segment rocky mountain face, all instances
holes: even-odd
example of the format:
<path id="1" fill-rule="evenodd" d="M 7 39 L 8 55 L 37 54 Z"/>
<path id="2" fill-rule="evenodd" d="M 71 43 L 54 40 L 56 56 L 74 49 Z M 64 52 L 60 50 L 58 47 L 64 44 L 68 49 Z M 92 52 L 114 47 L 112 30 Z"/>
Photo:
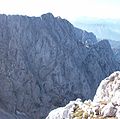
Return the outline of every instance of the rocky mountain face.
<path id="1" fill-rule="evenodd" d="M 64 107 L 61 107 L 50 112 L 46 119 L 120 119 L 120 84 L 120 71 L 116 71 L 118 72 L 115 72 L 108 77 L 106 78 L 102 81 L 101 82 L 94 97 L 94 99 L 93 101 L 89 100 L 85 100 L 83 103 L 81 99 L 77 99 L 76 101 L 72 101 Z"/>
<path id="2" fill-rule="evenodd" d="M 79 41 L 80 41 L 87 46 L 90 46 L 98 42 L 97 41 L 97 40 L 95 35 L 91 32 L 88 33 L 87 31 L 76 28 L 75 29 L 75 33 Z"/>
<path id="3" fill-rule="evenodd" d="M 68 103 L 68 101 L 78 98 L 84 99 L 93 98 L 98 85 L 99 85 L 100 81 L 114 71 L 120 69 L 119 65 L 115 60 L 113 52 L 108 41 L 104 40 L 97 43 L 95 35 L 75 28 L 73 25 L 66 20 L 59 17 L 55 17 L 50 13 L 42 15 L 41 17 L 13 16 L 0 15 L 0 109 L 0 117 L 7 115 L 4 119 L 9 119 L 8 116 L 18 119 L 44 119 L 49 111 L 57 107 L 62 106 Z"/>
<path id="4" fill-rule="evenodd" d="M 120 47 L 119 49 L 115 49 L 112 51 L 114 51 L 117 62 L 119 62 L 120 64 Z"/>
<path id="5" fill-rule="evenodd" d="M 115 57 L 118 63 L 119 62 L 120 64 L 120 41 L 117 41 L 109 40 L 110 44 L 114 54 L 115 54 Z"/>

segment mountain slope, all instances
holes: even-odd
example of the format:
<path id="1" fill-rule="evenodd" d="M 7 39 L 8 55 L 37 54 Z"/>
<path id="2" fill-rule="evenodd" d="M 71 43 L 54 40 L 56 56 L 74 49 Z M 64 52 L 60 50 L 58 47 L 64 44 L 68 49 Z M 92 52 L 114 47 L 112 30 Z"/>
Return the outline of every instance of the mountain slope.
<path id="1" fill-rule="evenodd" d="M 12 114 L 16 114 L 19 112 L 25 115 L 31 119 L 44 119 L 48 112 L 53 109 L 57 107 L 65 105 L 69 101 L 75 99 L 79 97 L 83 99 L 93 98 L 97 87 L 102 79 L 114 71 L 119 69 L 118 63 L 115 61 L 113 52 L 107 40 L 101 41 L 97 43 L 96 37 L 93 33 L 89 33 L 81 30 L 76 29 L 73 25 L 66 20 L 59 17 L 55 17 L 50 13 L 42 15 L 41 17 L 14 16 L 0 15 L 0 106 L 3 110 Z"/>

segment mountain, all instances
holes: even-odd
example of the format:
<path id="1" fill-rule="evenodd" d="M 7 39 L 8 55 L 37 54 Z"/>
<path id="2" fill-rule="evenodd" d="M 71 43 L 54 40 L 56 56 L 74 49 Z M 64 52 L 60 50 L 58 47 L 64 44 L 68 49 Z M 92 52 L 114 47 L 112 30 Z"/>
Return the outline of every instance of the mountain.
<path id="1" fill-rule="evenodd" d="M 7 116 L 11 115 L 13 117 L 23 119 L 23 118 L 36 119 L 44 119 L 47 115 L 49 111 L 57 107 L 62 106 L 66 104 L 71 100 L 75 99 L 79 97 L 84 100 L 90 98 L 92 99 L 98 86 L 102 79 L 103 79 L 114 71 L 120 69 L 118 63 L 115 59 L 113 52 L 109 43 L 107 40 L 97 42 L 96 36 L 92 33 L 78 29 L 75 27 L 68 21 L 59 17 L 54 17 L 50 12 L 39 17 L 33 17 L 14 15 L 0 15 L 0 109 L 3 110 L 0 114 L 0 117 L 7 115 Z M 7 117 L 4 119 L 8 119 Z"/>
<path id="2" fill-rule="evenodd" d="M 101 81 L 101 82 L 98 88 L 95 96 L 93 101 L 89 100 L 85 100 L 83 103 L 81 99 L 77 99 L 76 101 L 72 101 L 64 107 L 61 107 L 50 112 L 46 119 L 80 119 L 99 119 L 119 119 L 120 117 L 120 99 L 119 101 L 120 95 L 120 72 L 118 71 L 116 72 L 115 72 L 108 77 Z"/>
<path id="3" fill-rule="evenodd" d="M 111 47 L 115 55 L 115 57 L 116 61 L 120 63 L 120 41 L 109 40 Z"/>
<path id="4" fill-rule="evenodd" d="M 73 22 L 75 26 L 76 26 L 82 29 L 86 30 L 90 32 L 92 32 L 98 37 L 96 38 L 103 39 L 108 39 L 113 40 L 120 41 L 120 28 L 119 30 L 120 26 L 120 20 L 118 19 L 119 20 L 115 19 L 106 19 L 92 18 L 86 17 L 82 17 L 77 20 Z"/>

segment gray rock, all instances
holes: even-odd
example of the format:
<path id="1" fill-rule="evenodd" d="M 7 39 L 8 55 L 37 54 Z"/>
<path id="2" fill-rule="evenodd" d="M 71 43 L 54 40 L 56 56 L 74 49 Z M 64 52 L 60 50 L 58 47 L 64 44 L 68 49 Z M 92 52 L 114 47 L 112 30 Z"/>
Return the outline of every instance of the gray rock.
<path id="1" fill-rule="evenodd" d="M 120 63 L 120 41 L 109 40 L 110 44 L 114 54 L 115 54 L 115 57 L 116 61 Z"/>
<path id="2" fill-rule="evenodd" d="M 20 114 L 16 114 L 7 112 L 0 108 L 0 119 L 29 119 L 31 118 L 26 115 Z"/>
<path id="3" fill-rule="evenodd" d="M 97 39 L 95 35 L 91 32 L 87 32 L 87 31 L 76 28 L 75 29 L 75 33 L 79 41 L 80 41 L 84 44 L 88 46 L 90 46 L 96 43 L 97 43 Z"/>
<path id="4" fill-rule="evenodd" d="M 114 60 L 114 55 L 108 42 L 106 41 L 102 41 L 97 43 L 95 36 L 91 33 L 81 31 L 83 35 L 80 38 L 73 25 L 66 20 L 59 17 L 55 17 L 50 13 L 37 17 L 17 16 L 12 16 L 0 15 L 0 107 L 5 111 L 14 114 L 18 111 L 23 113 L 29 117 L 29 119 L 44 119 L 49 111 L 57 107 L 62 106 L 68 103 L 68 101 L 75 99 L 78 97 L 84 99 L 92 98 L 95 93 L 96 89 L 98 85 L 102 79 L 114 71 L 119 69 L 118 63 Z M 92 45 L 87 46 L 81 41 L 84 39 L 90 41 Z"/>

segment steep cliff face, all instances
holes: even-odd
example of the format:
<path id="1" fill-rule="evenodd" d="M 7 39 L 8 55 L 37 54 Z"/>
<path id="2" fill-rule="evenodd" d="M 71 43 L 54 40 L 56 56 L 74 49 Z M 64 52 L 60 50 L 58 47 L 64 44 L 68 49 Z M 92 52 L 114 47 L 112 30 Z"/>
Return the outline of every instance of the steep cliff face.
<path id="1" fill-rule="evenodd" d="M 95 35 L 91 32 L 88 33 L 87 31 L 76 28 L 75 29 L 75 33 L 79 41 L 80 41 L 87 46 L 92 45 L 98 42 L 97 41 L 97 40 Z"/>
<path id="2" fill-rule="evenodd" d="M 115 55 L 116 60 L 120 63 L 120 41 L 115 41 L 109 40 L 110 44 L 111 44 L 111 48 L 112 48 Z"/>
<path id="3" fill-rule="evenodd" d="M 119 62 L 120 64 L 120 48 L 118 49 L 114 49 L 115 56 L 118 63 Z"/>
<path id="4" fill-rule="evenodd" d="M 3 110 L 12 114 L 17 114 L 18 113 L 26 115 L 31 119 L 40 119 L 44 118 L 50 110 L 55 108 L 59 106 L 65 105 L 69 100 L 72 100 L 78 97 L 85 99 L 92 98 L 98 85 L 102 79 L 114 71 L 119 69 L 117 63 L 114 59 L 114 55 L 107 40 L 96 43 L 95 36 L 86 32 L 84 37 L 80 34 L 76 33 L 75 27 L 66 20 L 59 17 L 55 17 L 50 13 L 38 17 L 16 16 L 12 16 L 0 15 L 0 106 Z M 94 41 L 91 46 L 85 44 L 81 42 L 83 38 L 86 40 L 91 38 L 94 37 Z"/>

